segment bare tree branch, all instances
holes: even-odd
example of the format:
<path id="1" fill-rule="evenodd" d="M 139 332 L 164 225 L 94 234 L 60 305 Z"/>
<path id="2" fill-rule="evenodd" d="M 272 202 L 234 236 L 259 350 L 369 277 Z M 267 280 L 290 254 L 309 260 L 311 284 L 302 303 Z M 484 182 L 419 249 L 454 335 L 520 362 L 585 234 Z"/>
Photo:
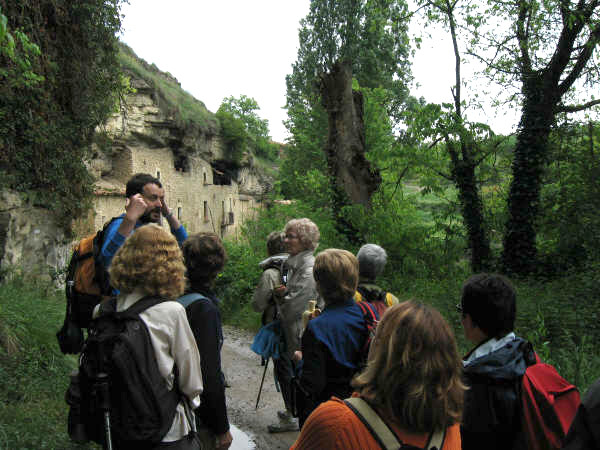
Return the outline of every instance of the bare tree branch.
<path id="1" fill-rule="evenodd" d="M 588 109 L 596 105 L 600 104 L 600 99 L 590 101 L 584 104 L 578 105 L 561 105 L 557 106 L 556 111 L 558 113 L 569 113 L 581 111 Z"/>

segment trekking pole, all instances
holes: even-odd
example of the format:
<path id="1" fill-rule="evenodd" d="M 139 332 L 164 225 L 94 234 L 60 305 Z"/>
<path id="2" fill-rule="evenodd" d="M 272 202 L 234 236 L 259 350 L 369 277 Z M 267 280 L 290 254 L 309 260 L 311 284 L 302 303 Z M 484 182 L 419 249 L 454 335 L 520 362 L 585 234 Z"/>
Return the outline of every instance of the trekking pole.
<path id="1" fill-rule="evenodd" d="M 264 381 L 268 366 L 268 365 L 270 358 L 267 358 L 265 366 L 263 373 L 261 382 L 259 390 L 255 407 L 255 411 L 258 407 L 260 398 Z"/>
<path id="2" fill-rule="evenodd" d="M 103 413 L 104 424 L 105 440 L 105 450 L 113 450 L 112 444 L 110 424 L 110 403 L 109 394 L 108 375 L 103 372 L 98 374 L 96 379 L 98 383 L 99 387 L 100 395 L 100 407 Z"/>

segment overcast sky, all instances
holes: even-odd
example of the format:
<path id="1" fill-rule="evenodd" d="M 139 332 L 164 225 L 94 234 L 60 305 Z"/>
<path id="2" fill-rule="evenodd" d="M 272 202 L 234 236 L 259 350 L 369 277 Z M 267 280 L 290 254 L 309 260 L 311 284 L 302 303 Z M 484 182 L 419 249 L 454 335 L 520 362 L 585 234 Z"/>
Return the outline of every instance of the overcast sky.
<path id="1" fill-rule="evenodd" d="M 288 134 L 282 123 L 285 118 L 285 76 L 291 72 L 291 65 L 297 58 L 299 21 L 309 12 L 309 0 L 131 0 L 121 9 L 124 15 L 122 39 L 142 58 L 175 76 L 185 90 L 204 103 L 210 111 L 216 112 L 224 97 L 246 95 L 255 99 L 261 108 L 258 114 L 269 121 L 270 132 L 274 140 L 283 142 Z M 452 46 L 442 33 L 437 38 L 426 41 L 413 59 L 413 74 L 420 87 L 413 86 L 411 93 L 433 102 L 452 102 L 450 91 L 454 75 Z M 477 119 L 494 124 L 494 130 L 506 133 L 510 132 L 516 120 L 515 116 L 495 118 L 484 114 Z"/>

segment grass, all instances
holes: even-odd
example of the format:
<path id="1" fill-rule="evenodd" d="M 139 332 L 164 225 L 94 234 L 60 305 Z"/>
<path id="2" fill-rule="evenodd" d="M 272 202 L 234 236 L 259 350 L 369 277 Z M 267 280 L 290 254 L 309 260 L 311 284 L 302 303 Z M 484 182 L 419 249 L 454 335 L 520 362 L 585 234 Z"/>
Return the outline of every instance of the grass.
<path id="1" fill-rule="evenodd" d="M 15 277 L 0 286 L 0 449 L 90 449 L 99 447 L 71 444 L 67 434 L 67 407 L 64 398 L 71 370 L 76 367 L 76 358 L 62 355 L 58 347 L 55 334 L 62 324 L 64 316 L 64 296 L 54 291 L 51 287 Z"/>
<path id="2" fill-rule="evenodd" d="M 216 135 L 219 130 L 219 124 L 214 114 L 209 111 L 204 104 L 182 89 L 180 85 L 169 79 L 154 65 L 150 65 L 138 57 L 126 44 L 120 43 L 119 61 L 124 69 L 130 71 L 150 84 L 156 91 L 160 99 L 159 106 L 168 114 L 174 114 L 176 121 L 186 129 L 196 129 L 207 135 Z"/>
<path id="3" fill-rule="evenodd" d="M 577 386 L 583 393 L 594 380 L 600 377 L 600 355 L 597 351 L 600 341 L 600 300 L 597 294 L 597 287 L 600 280 L 600 270 L 591 267 L 589 270 L 549 281 L 526 280 L 514 282 L 517 293 L 517 317 L 515 325 L 516 334 L 531 341 L 538 355 L 545 361 L 555 366 L 563 377 Z M 473 346 L 464 339 L 459 316 L 454 307 L 459 302 L 462 283 L 470 275 L 466 270 L 463 274 L 440 280 L 423 279 L 386 281 L 391 291 L 402 300 L 414 298 L 436 307 L 453 327 L 460 351 L 464 354 Z"/>

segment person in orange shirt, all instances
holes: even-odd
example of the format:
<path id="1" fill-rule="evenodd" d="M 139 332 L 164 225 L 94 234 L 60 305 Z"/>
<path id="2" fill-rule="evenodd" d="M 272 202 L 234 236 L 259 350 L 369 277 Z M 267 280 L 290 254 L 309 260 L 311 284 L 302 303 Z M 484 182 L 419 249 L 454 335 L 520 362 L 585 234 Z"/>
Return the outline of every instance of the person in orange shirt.
<path id="1" fill-rule="evenodd" d="M 426 305 L 412 301 L 407 301 L 389 308 L 379 324 L 372 344 L 366 369 L 353 379 L 352 385 L 356 391 L 349 403 L 334 397 L 319 406 L 308 418 L 297 440 L 291 448 L 295 450 L 322 449 L 350 449 L 373 450 L 382 448 L 383 433 L 372 433 L 355 411 L 353 400 L 362 399 L 369 406 L 368 410 L 381 420 L 387 434 L 401 444 L 421 448 L 430 448 L 434 434 L 442 439 L 441 450 L 461 450 L 461 444 L 459 424 L 462 414 L 465 386 L 461 380 L 462 364 L 451 328 L 438 311 Z"/>

